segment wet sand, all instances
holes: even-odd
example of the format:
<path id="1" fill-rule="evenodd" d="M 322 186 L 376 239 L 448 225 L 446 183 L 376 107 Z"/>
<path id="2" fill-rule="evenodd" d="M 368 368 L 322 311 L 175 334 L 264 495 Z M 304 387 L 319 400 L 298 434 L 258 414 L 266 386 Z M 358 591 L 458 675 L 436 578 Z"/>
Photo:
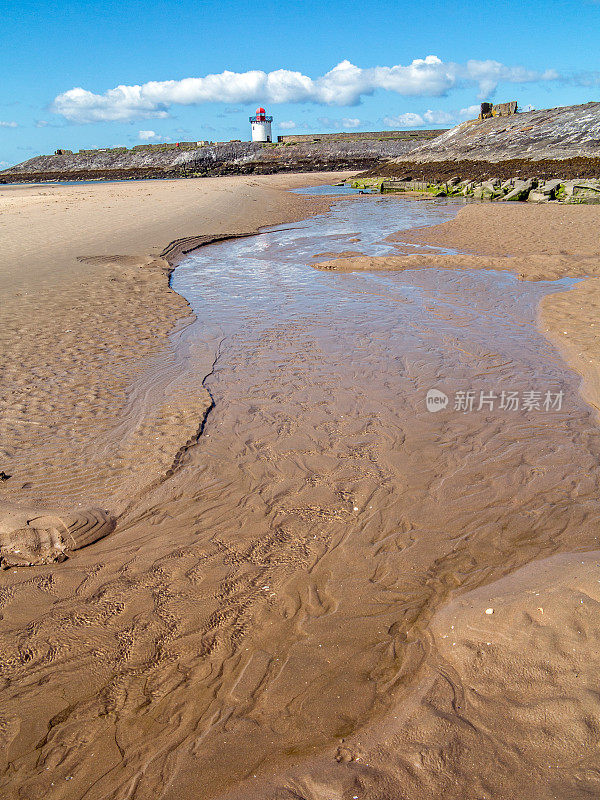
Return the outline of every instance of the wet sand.
<path id="1" fill-rule="evenodd" d="M 304 798 L 308 800 L 417 798 L 588 797 L 597 792 L 600 709 L 596 690 L 600 558 L 598 549 L 600 440 L 594 412 L 578 394 L 578 379 L 537 325 L 539 301 L 565 318 L 564 302 L 592 280 L 565 294 L 560 285 L 521 282 L 488 261 L 484 271 L 428 255 L 430 269 L 359 273 L 300 269 L 325 252 L 369 252 L 368 260 L 392 245 L 367 238 L 351 211 L 345 225 L 336 216 L 317 238 L 305 229 L 203 248 L 174 275 L 204 323 L 197 337 L 189 325 L 173 351 L 185 368 L 174 373 L 209 393 L 215 404 L 199 439 L 182 452 L 171 478 L 149 488 L 122 516 L 115 531 L 62 564 L 3 572 L 0 576 L 2 691 L 0 729 L 4 755 L 1 785 L 8 798 Z M 425 412 L 424 393 L 434 384 L 447 390 L 546 387 L 566 392 L 563 408 L 520 414 Z M 547 215 L 498 221 L 481 205 L 459 245 L 443 239 L 464 222 L 465 212 L 440 227 L 400 235 L 400 239 L 482 252 L 466 234 L 490 240 L 495 225 L 523 253 L 523 230 L 534 244 Z M 569 244 L 575 256 L 593 256 L 594 238 L 573 218 L 579 239 Z"/>
<path id="2" fill-rule="evenodd" d="M 515 273 L 523 280 L 552 280 L 565 277 L 586 278 L 573 290 L 563 294 L 549 296 L 542 301 L 540 312 L 540 325 L 572 366 L 583 378 L 583 393 L 589 403 L 600 410 L 600 358 L 596 328 L 600 297 L 600 211 L 596 206 L 566 207 L 557 204 L 543 207 L 518 204 L 471 204 L 464 207 L 452 222 L 390 236 L 390 241 L 396 242 L 398 255 L 370 257 L 354 253 L 342 254 L 314 264 L 320 269 L 342 271 L 367 270 L 403 270 L 425 267 L 508 270 Z M 414 245 L 455 250 L 451 255 L 443 253 L 414 253 Z"/>

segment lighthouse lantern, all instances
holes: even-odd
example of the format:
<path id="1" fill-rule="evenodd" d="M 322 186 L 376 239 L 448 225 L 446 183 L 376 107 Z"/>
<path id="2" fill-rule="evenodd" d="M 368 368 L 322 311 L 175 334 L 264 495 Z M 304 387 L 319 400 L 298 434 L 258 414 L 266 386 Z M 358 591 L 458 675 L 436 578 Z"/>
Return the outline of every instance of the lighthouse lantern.
<path id="1" fill-rule="evenodd" d="M 267 116 L 264 107 L 258 107 L 255 115 L 250 117 L 252 137 L 252 142 L 272 142 L 271 124 L 273 120 L 273 116 Z"/>

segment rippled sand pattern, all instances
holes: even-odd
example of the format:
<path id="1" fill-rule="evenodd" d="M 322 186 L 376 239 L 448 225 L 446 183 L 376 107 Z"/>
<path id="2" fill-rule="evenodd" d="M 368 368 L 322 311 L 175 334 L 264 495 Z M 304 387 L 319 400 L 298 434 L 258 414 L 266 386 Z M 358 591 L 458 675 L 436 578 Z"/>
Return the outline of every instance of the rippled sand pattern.
<path id="1" fill-rule="evenodd" d="M 98 280 L 98 272 L 106 278 L 100 288 L 94 286 L 94 302 L 87 307 L 81 303 L 82 286 L 47 290 L 45 299 L 49 309 L 56 305 L 55 313 L 40 314 L 39 297 L 16 296 L 4 310 L 5 315 L 22 314 L 20 340 L 10 342 L 10 359 L 5 359 L 0 376 L 0 456 L 3 469 L 11 476 L 2 487 L 2 501 L 63 508 L 102 504 L 113 510 L 121 508 L 140 487 L 164 474 L 180 444 L 196 426 L 199 410 L 207 405 L 207 397 L 198 374 L 182 374 L 182 355 L 176 348 L 178 333 L 169 338 L 162 333 L 166 321 L 173 326 L 189 312 L 182 298 L 159 319 L 153 309 L 166 289 L 165 263 L 158 259 L 104 257 L 81 259 Z M 127 293 L 130 313 L 114 324 L 112 307 L 121 301 L 122 294 Z M 46 364 L 42 354 L 56 352 L 55 337 L 60 336 L 61 350 Z M 125 351 L 123 341 L 129 339 L 136 343 Z M 141 319 L 146 323 L 143 336 L 138 334 Z M 40 347 L 31 348 L 32 335 Z"/>

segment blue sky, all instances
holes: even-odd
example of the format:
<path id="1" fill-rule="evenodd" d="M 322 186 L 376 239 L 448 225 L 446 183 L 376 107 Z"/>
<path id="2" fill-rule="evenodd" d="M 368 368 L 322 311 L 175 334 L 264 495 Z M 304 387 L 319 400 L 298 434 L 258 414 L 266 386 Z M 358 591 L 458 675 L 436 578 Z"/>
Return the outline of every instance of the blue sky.
<path id="1" fill-rule="evenodd" d="M 512 100 L 538 108 L 600 100 L 600 3 L 593 0 L 465 0 L 416 2 L 378 0 L 317 2 L 313 0 L 246 2 L 101 2 L 92 7 L 82 2 L 0 2 L 0 70 L 0 166 L 5 166 L 60 147 L 71 149 L 135 144 L 144 141 L 249 138 L 248 117 L 260 103 L 275 117 L 273 134 L 293 132 L 448 126 L 468 117 L 481 99 Z"/>

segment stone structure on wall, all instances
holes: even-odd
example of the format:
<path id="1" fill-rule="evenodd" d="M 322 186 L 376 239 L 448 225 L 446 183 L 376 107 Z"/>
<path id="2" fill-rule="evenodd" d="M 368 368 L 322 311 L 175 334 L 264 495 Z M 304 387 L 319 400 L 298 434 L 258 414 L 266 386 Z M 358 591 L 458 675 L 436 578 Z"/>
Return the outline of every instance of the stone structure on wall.
<path id="1" fill-rule="evenodd" d="M 490 103 L 486 102 L 481 103 L 479 119 L 481 120 L 488 119 L 495 117 L 503 117 L 510 116 L 518 112 L 518 105 L 517 101 L 510 101 L 510 102 L 494 105 Z"/>

